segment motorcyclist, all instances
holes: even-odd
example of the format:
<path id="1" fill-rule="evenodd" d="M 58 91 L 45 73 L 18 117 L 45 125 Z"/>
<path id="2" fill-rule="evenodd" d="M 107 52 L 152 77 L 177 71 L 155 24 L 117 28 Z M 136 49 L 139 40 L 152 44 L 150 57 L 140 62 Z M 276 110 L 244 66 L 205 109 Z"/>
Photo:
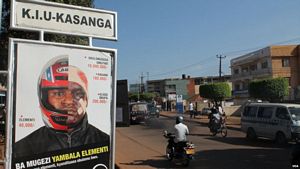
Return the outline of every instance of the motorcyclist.
<path id="1" fill-rule="evenodd" d="M 181 116 L 177 116 L 176 119 L 176 125 L 174 126 L 175 132 L 175 137 L 174 141 L 175 143 L 175 147 L 177 147 L 180 151 L 186 144 L 187 140 L 187 136 L 189 133 L 188 127 L 184 124 L 183 123 L 183 117 Z"/>
<path id="2" fill-rule="evenodd" d="M 193 154 L 195 154 L 194 149 L 194 144 L 188 143 L 187 138 L 188 133 L 189 135 L 189 130 L 187 126 L 183 123 L 183 117 L 181 116 L 177 116 L 176 119 L 176 123 L 174 126 L 173 132 L 171 133 L 167 133 L 169 132 L 165 131 L 165 137 L 168 138 L 168 143 L 166 151 L 166 155 L 168 160 L 170 161 L 174 159 L 174 158 L 180 160 L 181 162 L 184 166 L 188 166 L 189 164 L 189 160 L 193 159 Z"/>
<path id="3" fill-rule="evenodd" d="M 209 124 L 208 125 L 210 129 L 214 123 L 214 119 L 217 119 L 218 122 L 222 121 L 221 120 L 221 115 L 218 109 L 214 106 L 211 108 L 211 113 L 209 115 Z"/>

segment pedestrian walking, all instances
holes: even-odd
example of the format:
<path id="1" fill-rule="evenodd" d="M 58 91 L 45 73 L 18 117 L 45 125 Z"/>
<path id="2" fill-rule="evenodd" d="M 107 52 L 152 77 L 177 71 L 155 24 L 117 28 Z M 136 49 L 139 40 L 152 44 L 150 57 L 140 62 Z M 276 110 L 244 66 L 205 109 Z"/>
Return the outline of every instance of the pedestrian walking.
<path id="1" fill-rule="evenodd" d="M 194 116 L 195 119 L 194 109 L 194 106 L 192 102 L 190 102 L 189 106 L 190 118 L 192 118 Z"/>

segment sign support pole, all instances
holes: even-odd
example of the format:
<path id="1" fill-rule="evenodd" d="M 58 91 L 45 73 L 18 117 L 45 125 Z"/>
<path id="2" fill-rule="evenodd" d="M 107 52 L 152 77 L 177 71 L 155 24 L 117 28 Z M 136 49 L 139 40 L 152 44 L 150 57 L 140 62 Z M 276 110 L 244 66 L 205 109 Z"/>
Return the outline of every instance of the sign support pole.
<path id="1" fill-rule="evenodd" d="M 2 7 L 3 5 L 2 0 L 0 0 L 0 31 L 1 33 L 1 29 L 2 21 L 1 23 L 2 19 Z"/>

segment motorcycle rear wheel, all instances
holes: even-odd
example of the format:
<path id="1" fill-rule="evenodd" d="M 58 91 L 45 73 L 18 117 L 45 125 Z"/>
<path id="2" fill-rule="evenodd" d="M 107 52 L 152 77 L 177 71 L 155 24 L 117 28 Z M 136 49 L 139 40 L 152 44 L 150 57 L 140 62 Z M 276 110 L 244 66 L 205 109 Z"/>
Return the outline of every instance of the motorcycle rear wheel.
<path id="1" fill-rule="evenodd" d="M 172 161 L 173 157 L 173 152 L 172 148 L 166 147 L 166 156 L 169 161 Z"/>
<path id="2" fill-rule="evenodd" d="M 221 133 L 222 137 L 226 137 L 227 135 L 227 127 L 225 126 L 224 125 L 221 129 Z"/>
<path id="3" fill-rule="evenodd" d="M 188 155 L 185 155 L 182 160 L 182 164 L 184 167 L 188 167 L 190 163 L 190 159 L 186 156 Z"/>
<path id="4" fill-rule="evenodd" d="M 212 134 L 212 136 L 216 136 L 217 132 L 213 131 Z"/>

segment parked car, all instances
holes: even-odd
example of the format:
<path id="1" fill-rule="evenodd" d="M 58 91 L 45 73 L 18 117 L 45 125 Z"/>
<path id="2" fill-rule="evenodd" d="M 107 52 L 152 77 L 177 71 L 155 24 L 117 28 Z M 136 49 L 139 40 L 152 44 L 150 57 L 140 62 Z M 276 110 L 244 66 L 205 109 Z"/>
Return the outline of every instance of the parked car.
<path id="1" fill-rule="evenodd" d="M 152 104 L 149 104 L 147 105 L 148 109 L 148 113 L 149 117 L 155 117 L 159 118 L 160 114 L 160 112 L 159 108 Z"/>
<path id="2" fill-rule="evenodd" d="M 133 102 L 135 103 L 130 103 L 130 120 L 131 124 L 136 123 L 142 122 L 143 121 L 148 118 L 149 113 L 148 110 L 148 103 L 144 102 Z"/>
<path id="3" fill-rule="evenodd" d="M 211 109 L 209 108 L 203 108 L 201 112 L 201 115 L 207 115 L 211 113 Z"/>
<path id="4" fill-rule="evenodd" d="M 261 137 L 268 138 L 276 140 L 279 144 L 283 144 L 291 140 L 300 140 L 300 105 L 298 104 L 269 103 L 250 103 L 245 107 L 241 117 L 241 129 L 246 133 L 246 137 L 252 140 L 258 138 L 256 137 Z"/>

